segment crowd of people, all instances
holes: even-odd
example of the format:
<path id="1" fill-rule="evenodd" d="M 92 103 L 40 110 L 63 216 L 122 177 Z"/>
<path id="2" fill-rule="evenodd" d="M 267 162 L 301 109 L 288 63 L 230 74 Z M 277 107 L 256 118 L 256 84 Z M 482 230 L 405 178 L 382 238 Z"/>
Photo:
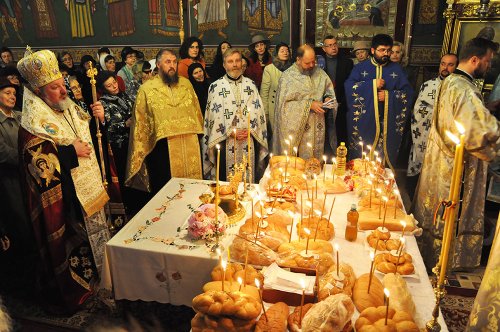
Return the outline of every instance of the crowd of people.
<path id="1" fill-rule="evenodd" d="M 340 54 L 337 37 L 325 36 L 321 55 L 312 46 L 303 45 L 293 52 L 287 43 L 278 43 L 271 54 L 270 41 L 259 35 L 253 37 L 246 56 L 227 41 L 220 42 L 212 66 L 205 63 L 203 42 L 197 37 L 188 37 L 178 51 L 163 49 L 149 62 L 143 53 L 130 47 L 123 48 L 119 59 L 106 47 L 100 48 L 95 56 L 85 54 L 77 66 L 70 52 L 62 52 L 58 57 L 50 50 L 28 51 L 17 63 L 8 48 L 1 48 L 0 89 L 0 185 L 4 194 L 1 209 L 0 235 L 2 267 L 1 286 L 9 288 L 15 282 L 32 285 L 48 308 L 58 312 L 73 312 L 96 290 L 105 241 L 173 177 L 215 179 L 217 148 L 221 153 L 220 178 L 225 181 L 238 163 L 247 161 L 251 182 L 257 182 L 262 177 L 269 154 L 292 154 L 292 146 L 303 159 L 334 157 L 341 141 L 348 146 L 350 159 L 363 157 L 361 144 L 370 145 L 386 167 L 395 169 L 404 136 L 411 135 L 413 140 L 409 160 L 408 175 L 414 192 L 419 175 L 421 184 L 416 191 L 415 210 L 426 232 L 421 245 L 433 255 L 441 236 L 431 229 L 434 208 L 449 190 L 454 145 L 445 139 L 444 130 L 458 133 L 452 120 L 459 120 L 466 128 L 466 158 L 472 167 L 464 186 L 466 206 L 460 235 L 464 239 L 455 251 L 454 267 L 478 265 L 477 257 L 460 258 L 465 251 L 477 255 L 479 235 L 467 233 L 467 223 L 478 223 L 483 214 L 470 212 L 467 208 L 484 206 L 487 164 L 498 152 L 499 122 L 485 106 L 472 80 L 484 76 L 499 45 L 478 37 L 469 41 L 459 55 L 447 54 L 441 58 L 438 77 L 423 84 L 416 99 L 405 68 L 400 64 L 404 59 L 404 46 L 387 35 L 379 34 L 370 41 L 356 42 L 352 53 L 355 60 Z M 94 89 L 89 76 L 91 65 L 96 71 Z M 444 163 L 437 156 L 451 159 Z"/>

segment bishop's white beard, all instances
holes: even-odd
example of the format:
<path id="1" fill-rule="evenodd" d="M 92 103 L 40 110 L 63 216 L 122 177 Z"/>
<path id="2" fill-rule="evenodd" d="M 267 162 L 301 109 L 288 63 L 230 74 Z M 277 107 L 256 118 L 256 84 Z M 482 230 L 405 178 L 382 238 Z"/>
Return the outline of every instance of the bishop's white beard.
<path id="1" fill-rule="evenodd" d="M 72 104 L 72 100 L 68 97 L 66 96 L 64 99 L 56 103 L 52 103 L 46 100 L 45 101 L 49 106 L 57 110 L 62 111 L 63 111 L 70 108 Z"/>

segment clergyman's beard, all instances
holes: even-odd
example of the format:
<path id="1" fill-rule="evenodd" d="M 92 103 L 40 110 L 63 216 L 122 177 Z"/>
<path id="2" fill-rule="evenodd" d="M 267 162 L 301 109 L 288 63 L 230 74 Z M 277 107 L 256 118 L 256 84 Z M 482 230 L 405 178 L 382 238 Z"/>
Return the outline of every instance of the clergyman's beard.
<path id="1" fill-rule="evenodd" d="M 473 71 L 473 75 L 472 75 L 474 79 L 480 79 L 484 78 L 487 71 L 488 70 L 484 70 L 481 68 L 477 68 Z"/>
<path id="2" fill-rule="evenodd" d="M 444 71 L 441 71 L 440 75 L 442 79 L 443 79 L 449 76 L 450 74 L 450 72 L 446 70 L 442 70 Z"/>
<path id="3" fill-rule="evenodd" d="M 160 77 L 161 77 L 163 82 L 168 85 L 174 85 L 178 83 L 179 79 L 178 73 L 176 72 L 171 73 L 173 74 L 162 72 L 164 71 L 160 71 Z"/>
<path id="4" fill-rule="evenodd" d="M 374 58 L 377 63 L 382 65 L 388 63 L 390 61 L 390 57 L 386 55 L 382 56 L 383 57 L 378 57 L 375 55 L 374 54 Z"/>
<path id="5" fill-rule="evenodd" d="M 309 76 L 312 76 L 314 68 L 315 67 L 308 69 L 306 69 L 302 68 L 299 64 L 298 68 L 301 74 Z"/>
<path id="6" fill-rule="evenodd" d="M 46 100 L 44 101 L 52 108 L 61 111 L 63 111 L 70 108 L 72 104 L 72 100 L 67 96 L 62 100 L 61 100 L 56 103 L 52 103 Z"/>

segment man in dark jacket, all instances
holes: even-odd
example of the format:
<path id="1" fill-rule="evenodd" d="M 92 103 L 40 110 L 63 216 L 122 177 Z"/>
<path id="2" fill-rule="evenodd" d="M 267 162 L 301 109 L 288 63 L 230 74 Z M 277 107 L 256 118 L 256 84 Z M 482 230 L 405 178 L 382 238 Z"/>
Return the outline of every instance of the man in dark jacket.
<path id="1" fill-rule="evenodd" d="M 325 116 L 326 129 L 325 148 L 325 153 L 330 157 L 336 154 L 337 144 L 341 142 L 347 142 L 346 117 L 347 109 L 345 99 L 344 81 L 348 78 L 353 67 L 353 61 L 339 54 L 339 46 L 335 37 L 328 35 L 323 40 L 323 49 L 325 56 L 317 55 L 317 65 L 327 73 L 333 83 L 337 100 L 339 105 L 336 120 L 334 117 L 332 110 L 328 110 Z"/>

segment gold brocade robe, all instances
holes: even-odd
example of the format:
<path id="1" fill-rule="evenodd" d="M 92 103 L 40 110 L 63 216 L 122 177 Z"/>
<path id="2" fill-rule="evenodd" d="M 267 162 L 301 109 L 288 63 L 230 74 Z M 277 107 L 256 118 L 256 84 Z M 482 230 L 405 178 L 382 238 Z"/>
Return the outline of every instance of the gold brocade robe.
<path id="1" fill-rule="evenodd" d="M 483 239 L 485 192 L 488 161 L 493 159 L 497 150 L 495 143 L 499 136 L 499 123 L 484 106 L 481 94 L 468 75 L 454 73 L 443 81 L 435 105 L 432 126 L 430 132 L 421 175 L 414 202 L 414 215 L 423 229 L 423 234 L 418 240 L 420 249 L 428 270 L 435 266 L 440 253 L 444 223 L 433 226 L 433 217 L 435 209 L 440 202 L 448 199 L 452 174 L 455 146 L 445 134 L 446 130 L 458 137 L 459 133 L 455 126 L 454 119 L 465 127 L 464 180 L 462 191 L 462 201 L 450 250 L 450 265 L 452 269 L 470 268 L 478 266 L 480 262 Z"/>
<path id="2" fill-rule="evenodd" d="M 130 139 L 125 184 L 136 189 L 150 192 L 151 188 L 145 160 L 154 148 L 157 141 L 164 138 L 168 138 L 170 168 L 172 177 L 202 179 L 202 172 L 199 143 L 197 134 L 203 134 L 203 120 L 198 100 L 190 82 L 185 77 L 179 77 L 179 82 L 175 85 L 170 87 L 164 83 L 159 75 L 142 85 L 137 95 L 130 135 Z"/>
<path id="3" fill-rule="evenodd" d="M 486 269 L 472 309 L 467 329 L 466 331 L 500 331 L 500 325 L 500 244 L 500 214 L 497 222 L 495 238 L 491 248 L 490 255 Z"/>

